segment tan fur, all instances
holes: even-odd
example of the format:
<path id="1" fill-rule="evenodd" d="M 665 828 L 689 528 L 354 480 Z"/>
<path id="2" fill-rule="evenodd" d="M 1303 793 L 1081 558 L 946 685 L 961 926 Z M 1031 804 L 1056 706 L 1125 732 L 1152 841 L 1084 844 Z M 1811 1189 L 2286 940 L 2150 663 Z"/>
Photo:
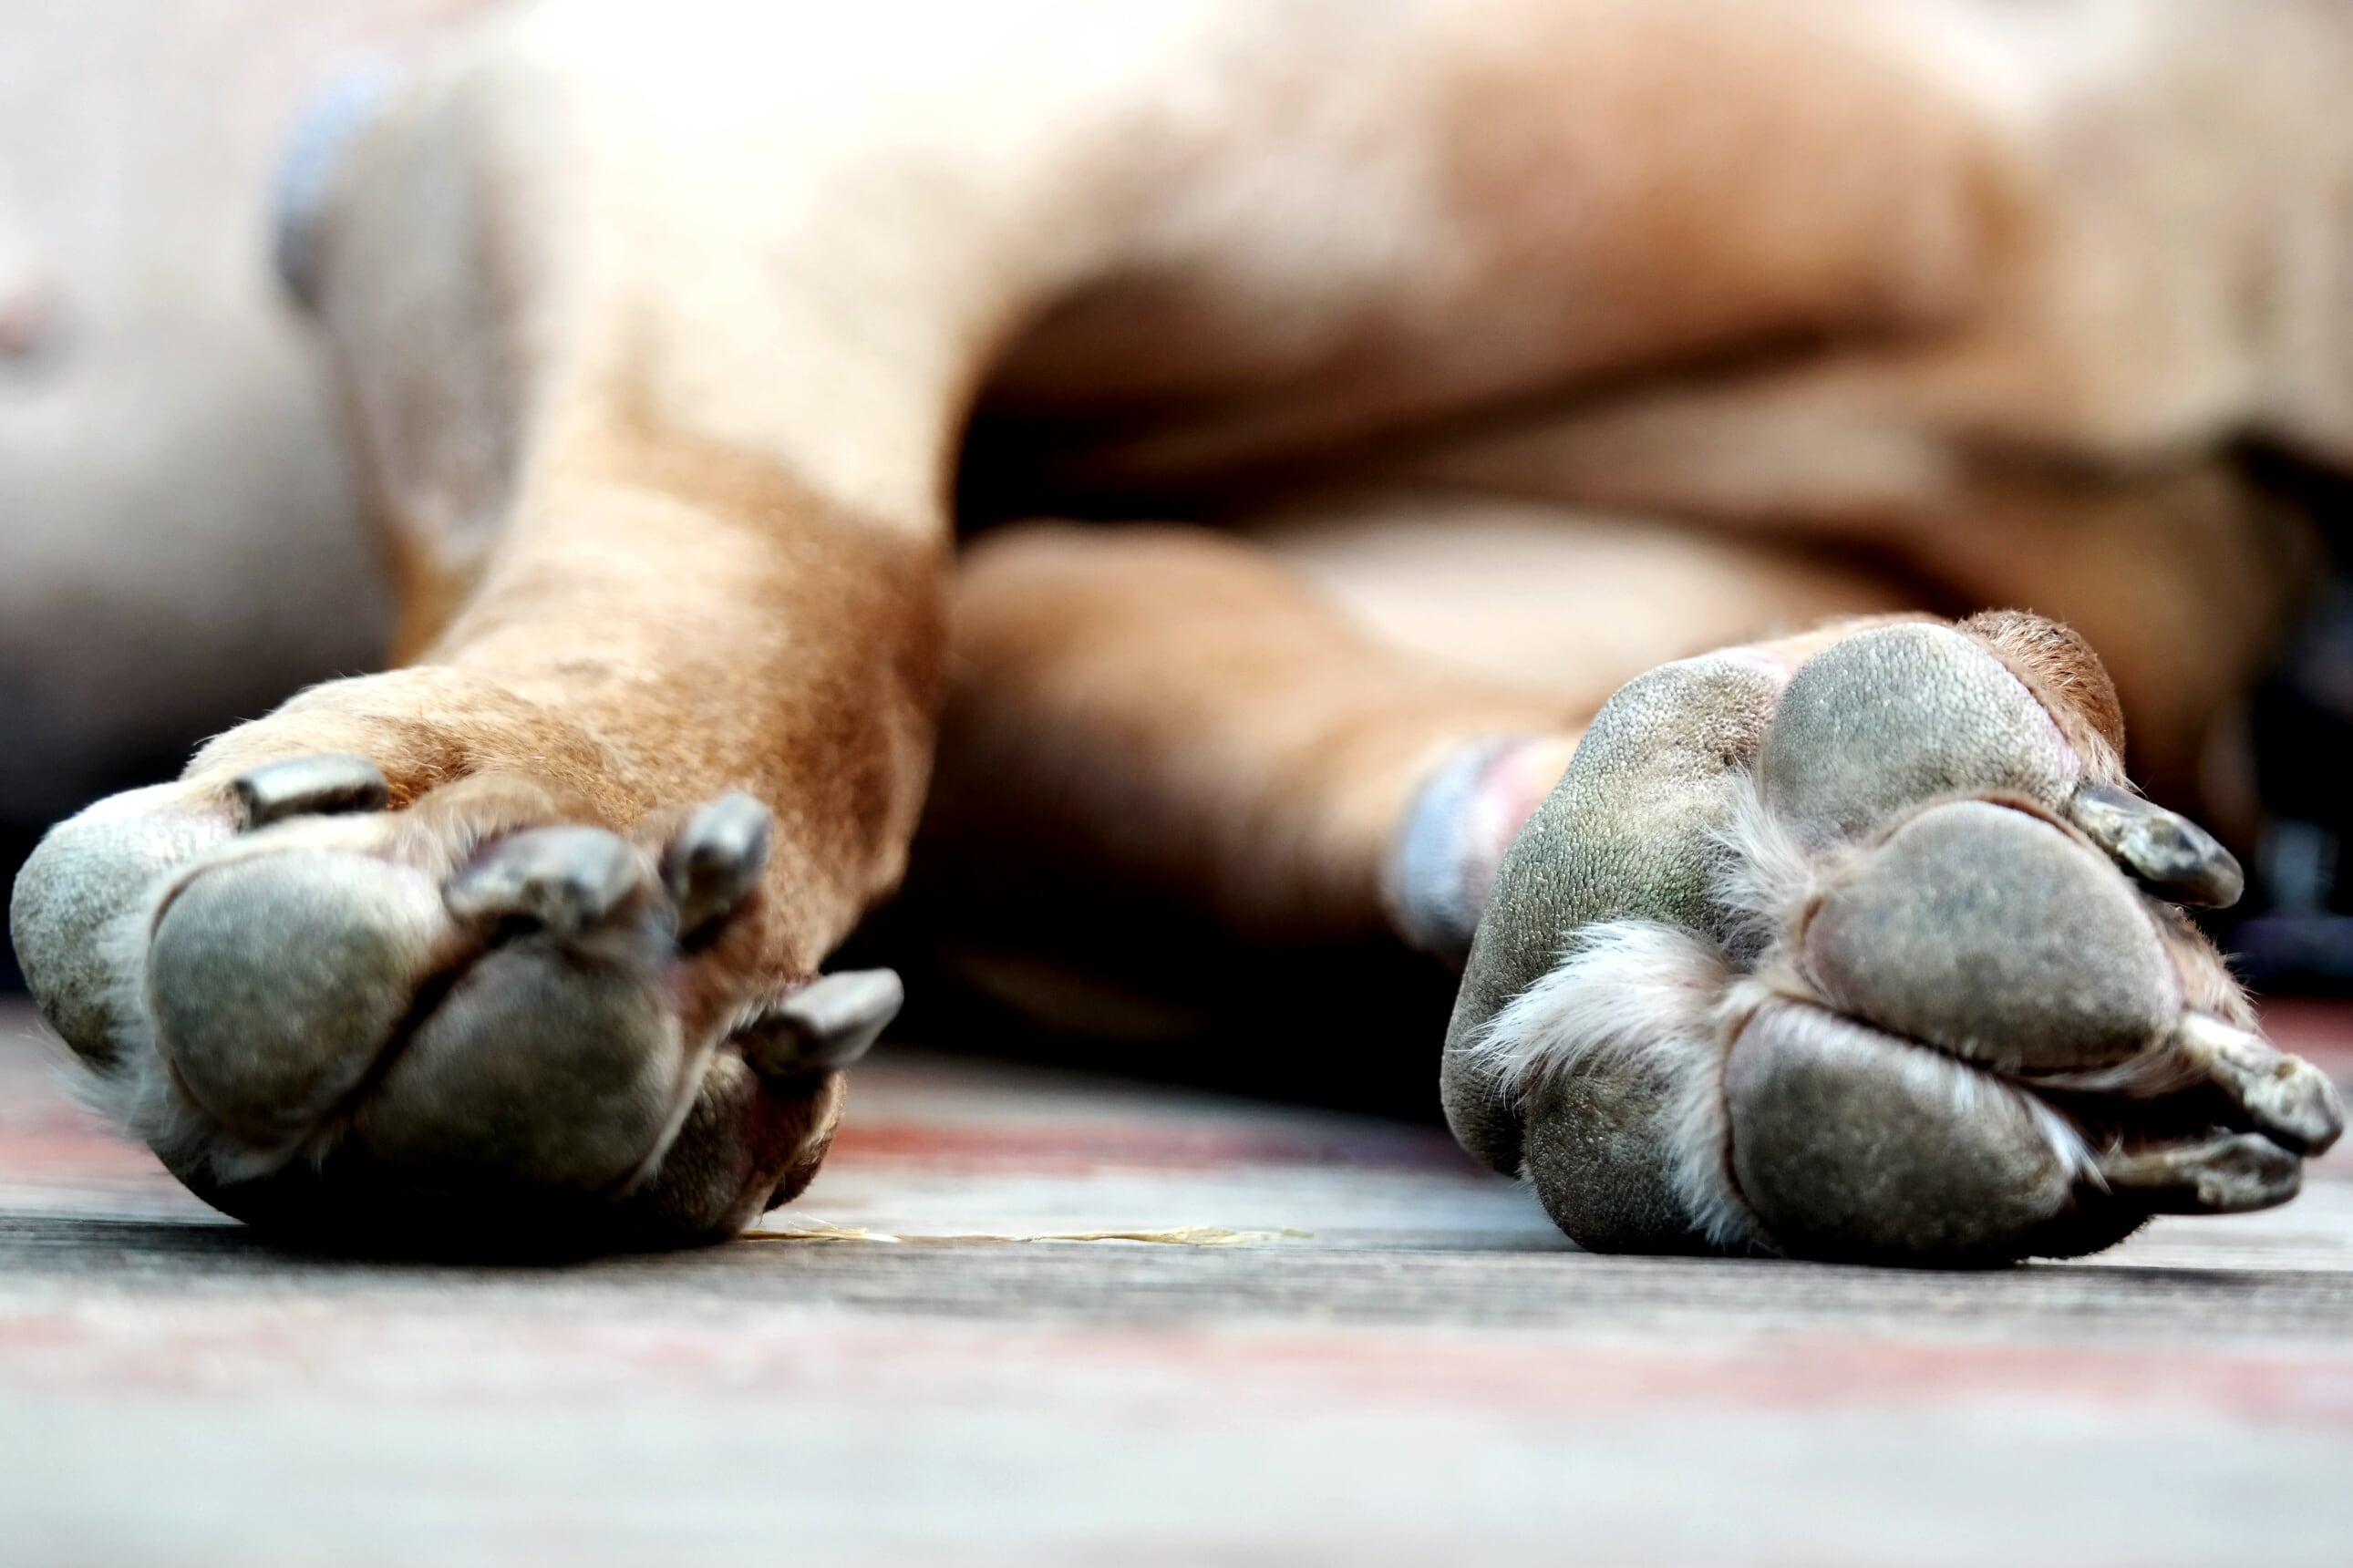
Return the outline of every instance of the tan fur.
<path id="1" fill-rule="evenodd" d="M 1347 938 L 1382 931 L 1381 867 L 1414 789 L 1451 747 L 1498 731 L 1573 732 L 1611 687 L 1658 658 L 1840 614 L 2020 603 L 2073 618 L 2106 656 L 2161 779 L 2187 780 L 2210 725 L 2261 658 L 2308 553 L 2212 457 L 2249 432 L 2353 454 L 2351 400 L 2307 363 L 2315 338 L 2348 339 L 2303 244 L 2232 190 L 2279 175 L 2295 205 L 2353 168 L 2353 137 L 2317 129 L 2289 163 L 2269 82 L 2317 102 L 2353 30 L 2295 4 L 2060 6 L 2085 69 L 2046 69 L 1998 4 L 1671 0 L 1417 0 L 1369 16 L 1336 0 L 810 9 L 553 2 L 479 33 L 414 82 L 347 156 L 329 205 L 321 296 L 406 595 L 402 671 L 319 689 L 206 749 L 199 779 L 305 751 L 363 752 L 412 810 L 465 810 L 464 780 L 512 774 L 649 843 L 694 801 L 744 788 L 775 809 L 779 830 L 755 929 L 726 961 L 747 982 L 806 975 L 902 875 L 946 701 L 934 830 L 1152 887 L 1253 936 Z M 1344 518 L 1413 511 L 1433 542 L 1493 492 L 1749 532 L 1721 545 L 1727 595 L 1620 612 L 1607 551 L 1551 566 L 1595 601 L 1591 636 L 1559 669 L 1469 645 L 1445 661 L 1383 642 L 1261 549 L 1198 533 L 1031 529 L 979 545 L 947 598 L 955 442 L 976 408 L 1048 453 L 1032 476 L 1098 499 L 1152 492 L 1277 535 L 1302 487 L 1356 481 Z M 812 1167 L 825 1135 L 797 1114 L 761 1134 L 763 1180 Z M 2220 94 L 2233 134 L 2180 180 L 2167 163 Z M 2253 276 L 2277 281 L 2253 326 L 2229 317 Z M 1879 574 L 1817 560 L 1824 542 L 1867 546 Z M 2202 64 L 2245 39 L 2249 81 Z"/>

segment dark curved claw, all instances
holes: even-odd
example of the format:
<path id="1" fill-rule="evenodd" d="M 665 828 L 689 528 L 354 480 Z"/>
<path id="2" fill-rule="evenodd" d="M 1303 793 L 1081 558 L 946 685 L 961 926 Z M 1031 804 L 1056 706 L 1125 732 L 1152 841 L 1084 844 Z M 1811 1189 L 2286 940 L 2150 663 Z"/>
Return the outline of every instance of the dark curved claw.
<path id="1" fill-rule="evenodd" d="M 767 1079 L 783 1079 L 839 1070 L 861 1058 L 902 1007 L 904 993 L 899 975 L 888 968 L 825 974 L 800 990 L 765 1007 L 734 1035 L 747 1063 Z"/>
<path id="2" fill-rule="evenodd" d="M 241 807 L 246 829 L 251 831 L 295 816 L 371 812 L 384 809 L 389 799 L 389 786 L 375 764 L 365 757 L 343 753 L 320 753 L 282 760 L 252 769 L 234 781 L 232 787 Z"/>
<path id="3" fill-rule="evenodd" d="M 2171 900 L 2202 907 L 2227 908 L 2236 903 L 2243 891 L 2244 875 L 2234 856 L 2194 823 L 2125 790 L 2106 784 L 2090 783 L 2079 787 L 2066 805 L 2071 821 L 2135 878 Z"/>
<path id="4" fill-rule="evenodd" d="M 728 794 L 700 807 L 664 854 L 661 866 L 662 881 L 676 904 L 679 941 L 688 943 L 733 913 L 758 883 L 769 856 L 773 832 L 772 818 L 766 806 L 747 794 Z"/>
<path id="5" fill-rule="evenodd" d="M 516 833 L 496 842 L 446 886 L 443 900 L 451 912 L 462 919 L 524 917 L 563 935 L 605 922 L 640 885 L 643 868 L 637 851 L 619 837 L 597 827 L 560 826 Z"/>
<path id="6" fill-rule="evenodd" d="M 2111 1189 L 2134 1192 L 2153 1212 L 2199 1214 L 2243 1213 L 2274 1206 L 2294 1198 L 2300 1187 L 2301 1161 L 2258 1133 L 2232 1133 L 2196 1143 L 2108 1153 L 2096 1161 L 2100 1175 Z"/>
<path id="7" fill-rule="evenodd" d="M 2174 1039 L 2190 1059 L 2204 1068 L 2211 1082 L 2239 1107 L 2253 1128 L 2280 1147 L 2300 1154 L 2319 1154 L 2333 1145 L 2343 1131 L 2344 1110 L 2336 1089 L 2326 1075 L 2306 1061 L 2278 1050 L 2263 1038 L 2194 1010 L 2185 1014 L 2177 1027 Z"/>

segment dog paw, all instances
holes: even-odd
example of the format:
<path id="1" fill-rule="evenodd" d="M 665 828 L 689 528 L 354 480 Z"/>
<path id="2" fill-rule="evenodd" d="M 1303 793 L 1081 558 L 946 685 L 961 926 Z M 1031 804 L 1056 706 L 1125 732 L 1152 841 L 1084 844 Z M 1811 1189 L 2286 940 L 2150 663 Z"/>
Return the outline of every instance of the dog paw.
<path id="1" fill-rule="evenodd" d="M 812 1175 L 839 1108 L 839 1070 L 861 1053 L 898 1007 L 898 983 L 888 972 L 837 974 L 794 987 L 764 970 L 756 924 L 772 826 L 763 805 L 736 794 L 617 833 L 554 790 L 524 778 L 482 773 L 423 791 L 398 809 L 376 764 L 355 754 L 293 754 L 214 782 L 164 785 L 112 798 L 52 830 L 17 879 L 11 929 L 37 1002 L 101 1084 L 100 1097 L 191 1187 L 227 1212 L 272 1227 L 382 1245 L 499 1247 L 657 1245 L 727 1236 Z"/>
<path id="2" fill-rule="evenodd" d="M 2206 833 L 2132 794 L 2120 773 L 2121 721 L 2105 671 L 2072 632 L 2028 616 L 2000 614 L 1954 626 L 1910 622 L 1686 660 L 1637 679 L 1604 706 L 1561 780 L 1506 854 L 1478 930 L 1448 1041 L 1441 1088 L 1456 1135 L 1499 1170 L 1525 1173 L 1557 1224 L 1579 1243 L 1602 1249 L 1763 1251 L 1806 1257 L 1957 1264 L 2079 1254 L 2112 1244 L 2155 1213 L 2224 1214 L 2278 1205 L 2297 1192 L 2301 1159 L 2335 1141 L 2343 1113 L 2326 1077 L 2267 1044 L 2223 963 L 2174 905 L 2230 903 L 2240 891 L 2239 868 Z"/>

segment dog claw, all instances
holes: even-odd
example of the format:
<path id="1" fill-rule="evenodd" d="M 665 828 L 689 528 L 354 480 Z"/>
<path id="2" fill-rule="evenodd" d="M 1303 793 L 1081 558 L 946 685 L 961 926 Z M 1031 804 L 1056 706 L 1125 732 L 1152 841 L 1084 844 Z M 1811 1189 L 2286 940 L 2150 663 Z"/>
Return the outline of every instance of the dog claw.
<path id="1" fill-rule="evenodd" d="M 887 968 L 828 974 L 767 1007 L 734 1036 L 749 1066 L 771 1080 L 807 1076 L 845 1068 L 863 1056 L 902 1007 L 904 992 L 899 975 Z"/>
<path id="2" fill-rule="evenodd" d="M 570 934 L 604 922 L 641 883 L 642 868 L 639 854 L 623 839 L 600 828 L 563 825 L 516 833 L 495 843 L 444 889 L 445 903 L 460 919 L 524 917 L 559 934 Z"/>
<path id="3" fill-rule="evenodd" d="M 2133 1191 L 2155 1213 L 2232 1214 L 2271 1207 L 2289 1201 L 2300 1189 L 2301 1160 L 2258 1133 L 2234 1133 L 2199 1143 L 2111 1152 L 2095 1162 L 2101 1177 L 2111 1189 Z"/>
<path id="4" fill-rule="evenodd" d="M 2114 785 L 2090 782 L 2075 791 L 2066 809 L 2072 822 L 2132 875 L 2170 900 L 2198 906 L 2225 909 L 2236 903 L 2243 891 L 2244 875 L 2235 858 L 2209 834 L 2185 818 Z"/>
<path id="5" fill-rule="evenodd" d="M 235 779 L 232 787 L 241 807 L 247 830 L 257 829 L 295 816 L 371 812 L 383 809 L 390 799 L 387 783 L 374 763 L 356 754 L 322 753 L 287 759 L 256 768 Z"/>
<path id="6" fill-rule="evenodd" d="M 676 905 L 679 940 L 688 942 L 733 913 L 758 883 L 769 856 L 773 829 L 769 810 L 755 798 L 739 792 L 724 795 L 699 808 L 662 857 L 662 880 Z"/>
<path id="7" fill-rule="evenodd" d="M 2272 1142 L 2297 1153 L 2318 1154 L 2332 1145 L 2343 1131 L 2344 1116 L 2341 1101 L 2327 1077 L 2306 1061 L 2280 1051 L 2257 1036 L 2238 1029 L 2209 1015 L 2187 1013 L 2177 1027 L 2176 1041 L 2191 1058 L 2204 1067 L 2210 1078 Z"/>

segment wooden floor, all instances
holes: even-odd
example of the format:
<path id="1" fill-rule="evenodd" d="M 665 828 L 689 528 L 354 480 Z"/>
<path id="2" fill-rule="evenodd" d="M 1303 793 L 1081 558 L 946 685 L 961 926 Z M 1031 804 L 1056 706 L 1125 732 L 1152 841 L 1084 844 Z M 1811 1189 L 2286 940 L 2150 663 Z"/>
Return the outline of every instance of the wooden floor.
<path id="1" fill-rule="evenodd" d="M 364 1264 L 279 1253 L 188 1199 L 143 1153 L 111 1142 L 72 1106 L 19 1007 L 0 1009 L 0 1563 L 2353 1563 L 2353 1157 L 2323 1161 L 2295 1205 L 2236 1221 L 2165 1222 L 2097 1261 L 1958 1277 L 1775 1264 L 1610 1259 L 1568 1249 L 1515 1186 L 1476 1172 L 1436 1131 L 885 1047 L 857 1080 L 850 1120 L 826 1175 L 767 1235 L 698 1255 L 523 1270 Z M 2353 1014 L 2307 1007 L 2277 1015 L 2282 1035 L 2353 1074 Z"/>

